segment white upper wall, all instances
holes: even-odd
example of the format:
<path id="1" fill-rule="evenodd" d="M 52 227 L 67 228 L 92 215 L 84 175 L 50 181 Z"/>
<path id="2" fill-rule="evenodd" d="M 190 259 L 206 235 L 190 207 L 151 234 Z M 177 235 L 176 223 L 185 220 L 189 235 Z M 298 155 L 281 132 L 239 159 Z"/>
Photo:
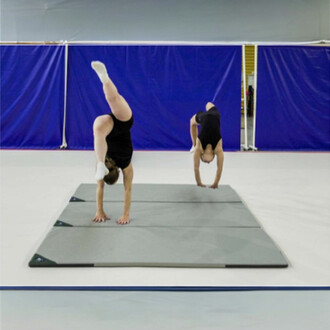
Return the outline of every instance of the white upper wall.
<path id="1" fill-rule="evenodd" d="M 329 0 L 1 0 L 1 41 L 106 41 L 110 40 L 119 41 L 125 40 L 136 41 L 251 41 L 308 41 L 330 39 L 330 7 Z"/>

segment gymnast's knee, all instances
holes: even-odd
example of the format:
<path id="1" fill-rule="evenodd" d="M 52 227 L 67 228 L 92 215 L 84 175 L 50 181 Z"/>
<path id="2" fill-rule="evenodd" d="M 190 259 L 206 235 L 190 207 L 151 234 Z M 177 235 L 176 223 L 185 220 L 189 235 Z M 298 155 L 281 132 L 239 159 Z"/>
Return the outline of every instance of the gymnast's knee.
<path id="1" fill-rule="evenodd" d="M 99 116 L 94 120 L 93 127 L 93 131 L 94 135 L 105 135 L 106 133 L 107 122 L 107 118 L 104 116 Z"/>
<path id="2" fill-rule="evenodd" d="M 214 104 L 210 102 L 207 102 L 206 106 L 205 107 L 207 111 L 213 107 L 214 107 Z"/>

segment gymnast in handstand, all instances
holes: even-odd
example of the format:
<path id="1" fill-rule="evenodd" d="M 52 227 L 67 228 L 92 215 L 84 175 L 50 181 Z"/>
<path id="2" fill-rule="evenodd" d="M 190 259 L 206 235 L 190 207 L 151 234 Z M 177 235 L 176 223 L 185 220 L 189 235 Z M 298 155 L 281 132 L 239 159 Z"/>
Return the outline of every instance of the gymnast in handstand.
<path id="1" fill-rule="evenodd" d="M 213 184 L 209 187 L 216 189 L 218 186 L 221 176 L 223 167 L 224 155 L 222 145 L 222 139 L 220 127 L 220 114 L 215 105 L 210 102 L 206 103 L 206 112 L 200 111 L 193 116 L 190 121 L 190 131 L 192 142 L 191 152 L 194 152 L 194 172 L 197 185 L 201 187 L 206 187 L 201 180 L 199 168 L 200 166 L 200 160 L 206 163 L 210 163 L 217 156 L 217 169 L 215 178 Z M 200 125 L 200 131 L 198 135 L 198 125 Z"/>
<path id="2" fill-rule="evenodd" d="M 105 66 L 102 62 L 94 61 L 91 64 L 102 83 L 105 96 L 111 110 L 110 114 L 98 116 L 95 120 L 93 125 L 94 143 L 94 147 L 97 163 L 96 167 L 97 193 L 97 210 L 93 222 L 103 222 L 110 219 L 106 214 L 103 207 L 104 183 L 112 185 L 116 183 L 121 169 L 123 174 L 124 191 L 124 208 L 122 216 L 117 221 L 118 224 L 128 224 L 130 220 L 131 193 L 133 176 L 133 169 L 131 161 L 133 150 L 130 131 L 133 124 L 133 114 L 127 102 L 118 92 L 117 88 L 109 77 Z"/>

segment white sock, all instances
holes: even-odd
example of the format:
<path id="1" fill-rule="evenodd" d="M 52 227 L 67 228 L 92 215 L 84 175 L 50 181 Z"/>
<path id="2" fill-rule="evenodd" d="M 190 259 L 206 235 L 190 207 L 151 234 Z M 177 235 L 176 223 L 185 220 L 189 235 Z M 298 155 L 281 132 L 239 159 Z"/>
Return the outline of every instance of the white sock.
<path id="1" fill-rule="evenodd" d="M 109 172 L 109 171 L 103 162 L 99 162 L 98 161 L 97 166 L 95 177 L 97 181 L 102 180 L 106 174 L 107 175 Z"/>
<path id="2" fill-rule="evenodd" d="M 192 146 L 190 150 L 190 153 L 194 153 L 195 149 L 195 146 Z"/>
<path id="3" fill-rule="evenodd" d="M 102 83 L 105 83 L 109 78 L 105 65 L 102 62 L 98 61 L 92 61 L 91 64 L 92 68 L 94 69 Z"/>

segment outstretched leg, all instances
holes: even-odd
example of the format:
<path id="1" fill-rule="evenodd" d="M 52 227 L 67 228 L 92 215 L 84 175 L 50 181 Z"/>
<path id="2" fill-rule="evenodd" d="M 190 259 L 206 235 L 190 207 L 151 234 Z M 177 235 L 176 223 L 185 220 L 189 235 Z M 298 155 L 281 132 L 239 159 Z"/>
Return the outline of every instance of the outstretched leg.
<path id="1" fill-rule="evenodd" d="M 109 77 L 105 65 L 101 62 L 97 61 L 93 61 L 91 65 L 99 77 L 103 85 L 103 90 L 107 101 L 114 115 L 118 120 L 125 121 L 129 120 L 132 116 L 132 112 L 128 104 L 124 98 L 119 94 L 117 88 Z"/>

